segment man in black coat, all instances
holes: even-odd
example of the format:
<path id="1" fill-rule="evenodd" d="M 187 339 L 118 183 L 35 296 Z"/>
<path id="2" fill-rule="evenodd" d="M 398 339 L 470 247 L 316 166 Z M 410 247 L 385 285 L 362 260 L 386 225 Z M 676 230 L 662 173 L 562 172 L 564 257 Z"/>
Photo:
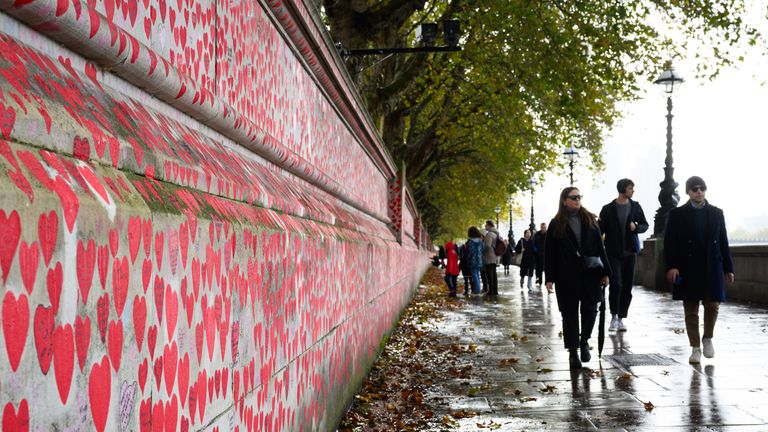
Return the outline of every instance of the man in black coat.
<path id="1" fill-rule="evenodd" d="M 636 255 L 640 249 L 638 234 L 646 232 L 649 226 L 640 204 L 631 199 L 634 193 L 634 184 L 632 180 L 624 178 L 617 182 L 618 197 L 603 207 L 599 216 L 600 231 L 604 234 L 604 243 L 612 271 L 609 290 L 609 302 L 612 319 L 608 331 L 626 331 L 626 325 L 623 320 L 628 317 L 628 311 L 632 298 L 632 292 Z"/>
<path id="2" fill-rule="evenodd" d="M 686 192 L 690 199 L 687 203 L 670 211 L 664 238 L 664 254 L 667 271 L 666 276 L 673 288 L 673 299 L 683 301 L 684 306 L 686 330 L 692 350 L 689 363 L 699 363 L 702 352 L 707 359 L 714 357 L 712 338 L 720 304 L 725 298 L 725 283 L 732 284 L 735 278 L 724 218 L 722 210 L 708 203 L 705 198 L 706 185 L 703 179 L 694 175 L 686 181 Z M 699 341 L 699 301 L 704 305 L 704 327 L 703 338 Z"/>
<path id="3" fill-rule="evenodd" d="M 547 223 L 541 223 L 540 230 L 533 235 L 533 240 L 535 256 L 535 273 L 537 286 L 542 284 L 542 276 L 544 268 L 545 246 L 547 231 Z"/>

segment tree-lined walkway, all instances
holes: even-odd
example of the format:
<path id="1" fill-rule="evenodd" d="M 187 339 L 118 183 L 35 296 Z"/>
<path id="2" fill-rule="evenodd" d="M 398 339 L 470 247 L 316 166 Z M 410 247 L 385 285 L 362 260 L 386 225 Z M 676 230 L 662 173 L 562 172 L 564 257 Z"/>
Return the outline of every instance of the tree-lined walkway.
<path id="1" fill-rule="evenodd" d="M 768 430 L 768 313 L 765 308 L 733 303 L 722 304 L 715 339 L 716 356 L 697 365 L 687 364 L 690 351 L 684 329 L 681 304 L 665 294 L 636 287 L 627 333 L 607 333 L 602 362 L 597 359 L 597 325 L 592 339 L 593 359 L 580 371 L 569 370 L 567 353 L 562 347 L 561 323 L 555 297 L 544 290 L 520 290 L 517 275 L 507 276 L 499 274 L 500 297 L 496 303 L 475 298 L 458 300 L 464 306 L 442 310 L 437 321 L 421 324 L 416 339 L 436 341 L 425 347 L 442 353 L 441 372 L 417 388 L 424 400 L 420 412 L 427 412 L 430 418 L 412 424 L 416 430 L 654 430 L 676 431 L 703 430 Z M 380 388 L 377 401 L 384 408 L 414 393 L 391 394 Z M 411 306 L 424 309 L 430 298 L 420 295 Z M 373 404 L 357 402 L 357 409 L 367 407 L 370 415 Z M 401 405 L 407 409 L 415 406 L 412 401 Z"/>

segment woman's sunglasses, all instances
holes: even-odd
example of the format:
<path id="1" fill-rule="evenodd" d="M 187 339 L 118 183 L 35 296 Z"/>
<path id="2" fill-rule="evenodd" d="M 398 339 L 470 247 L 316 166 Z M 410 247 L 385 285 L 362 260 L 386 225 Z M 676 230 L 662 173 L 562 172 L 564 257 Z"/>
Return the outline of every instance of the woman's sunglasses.
<path id="1" fill-rule="evenodd" d="M 581 195 L 568 195 L 567 198 L 568 199 L 575 201 L 577 201 L 581 200 L 583 196 Z"/>

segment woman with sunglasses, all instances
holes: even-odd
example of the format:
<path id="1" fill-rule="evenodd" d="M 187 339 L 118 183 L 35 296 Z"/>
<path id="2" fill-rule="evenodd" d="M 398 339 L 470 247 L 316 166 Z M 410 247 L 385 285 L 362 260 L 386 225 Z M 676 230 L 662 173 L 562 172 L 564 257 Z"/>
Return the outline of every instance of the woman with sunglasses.
<path id="1" fill-rule="evenodd" d="M 588 362 L 591 358 L 589 340 L 596 320 L 597 306 L 602 297 L 601 286 L 606 286 L 611 272 L 603 245 L 596 216 L 581 206 L 581 195 L 576 187 L 567 187 L 561 192 L 557 216 L 551 221 L 545 244 L 545 269 L 547 290 L 551 293 L 554 284 L 559 309 L 563 320 L 563 336 L 565 348 L 569 350 L 569 362 L 572 369 L 582 368 L 581 362 Z"/>

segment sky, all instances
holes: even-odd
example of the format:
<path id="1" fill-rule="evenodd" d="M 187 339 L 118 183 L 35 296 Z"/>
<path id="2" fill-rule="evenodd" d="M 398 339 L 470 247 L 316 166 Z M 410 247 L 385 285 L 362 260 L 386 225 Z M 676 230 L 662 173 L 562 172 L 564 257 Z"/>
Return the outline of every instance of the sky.
<path id="1" fill-rule="evenodd" d="M 688 176 L 699 175 L 708 184 L 707 200 L 724 210 L 728 230 L 754 232 L 768 228 L 768 205 L 760 197 L 763 184 L 768 184 L 768 83 L 768 60 L 754 49 L 744 62 L 725 70 L 713 81 L 694 78 L 694 62 L 683 59 L 676 61 L 675 70 L 687 81 L 673 93 L 673 155 L 674 179 L 679 185 L 680 205 L 687 201 L 684 185 Z M 602 206 L 617 197 L 616 182 L 625 176 L 635 182 L 635 200 L 641 204 L 651 227 L 643 238 L 652 234 L 654 216 L 659 206 L 658 195 L 664 175 L 664 159 L 666 155 L 666 94 L 660 86 L 649 83 L 644 85 L 645 93 L 639 100 L 622 105 L 624 116 L 604 138 L 603 156 L 606 168 L 598 172 L 587 169 L 587 155 L 576 161 L 573 181 L 584 197 L 582 205 L 597 215 Z M 570 183 L 566 174 L 548 174 L 534 196 L 535 223 L 548 222 L 556 214 L 559 192 Z M 515 197 L 516 204 L 523 207 L 523 216 L 515 216 L 513 226 L 517 239 L 530 222 L 530 194 L 526 192 Z M 506 233 L 508 229 L 508 214 L 500 216 L 500 231 Z"/>

